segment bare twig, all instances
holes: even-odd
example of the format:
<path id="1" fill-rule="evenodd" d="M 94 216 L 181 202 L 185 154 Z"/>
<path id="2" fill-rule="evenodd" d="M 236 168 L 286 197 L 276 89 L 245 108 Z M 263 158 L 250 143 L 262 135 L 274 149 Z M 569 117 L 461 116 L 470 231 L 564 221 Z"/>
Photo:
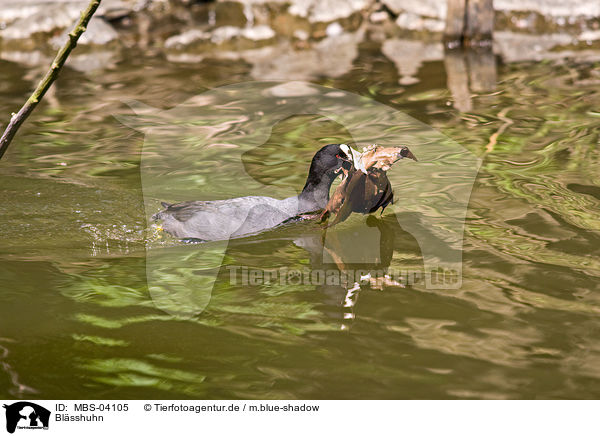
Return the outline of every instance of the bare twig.
<path id="1" fill-rule="evenodd" d="M 85 31 L 90 20 L 100 4 L 101 0 L 91 0 L 86 10 L 82 13 L 78 22 L 74 28 L 68 35 L 69 37 L 67 41 L 57 54 L 50 68 L 27 101 L 19 111 L 18 113 L 13 113 L 9 123 L 0 139 L 0 159 L 1 159 L 21 125 L 25 121 L 41 100 L 58 76 L 61 69 L 72 50 L 76 47 L 78 39 Z"/>
<path id="2" fill-rule="evenodd" d="M 496 132 L 491 135 L 488 143 L 486 146 L 486 153 L 492 152 L 497 142 L 499 135 L 503 134 L 508 127 L 514 123 L 514 121 L 506 117 L 506 115 L 508 112 L 509 108 L 506 108 L 498 113 L 498 118 L 504 122 Z"/>

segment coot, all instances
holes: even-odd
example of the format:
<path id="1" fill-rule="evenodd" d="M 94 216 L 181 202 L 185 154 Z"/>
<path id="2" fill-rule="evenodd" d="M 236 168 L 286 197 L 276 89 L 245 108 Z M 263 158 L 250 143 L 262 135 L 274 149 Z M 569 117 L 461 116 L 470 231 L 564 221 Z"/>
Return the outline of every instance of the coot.
<path id="1" fill-rule="evenodd" d="M 343 165 L 348 169 L 352 165 L 349 146 L 343 144 L 329 144 L 317 151 L 312 160 L 305 186 L 300 194 L 283 200 L 262 196 L 250 196 L 223 200 L 207 201 L 190 201 L 174 204 L 162 203 L 165 209 L 155 214 L 152 218 L 156 220 L 162 220 L 162 229 L 178 238 L 199 241 L 217 241 L 254 234 L 269 229 L 301 215 L 322 210 L 328 204 L 330 187 Z"/>

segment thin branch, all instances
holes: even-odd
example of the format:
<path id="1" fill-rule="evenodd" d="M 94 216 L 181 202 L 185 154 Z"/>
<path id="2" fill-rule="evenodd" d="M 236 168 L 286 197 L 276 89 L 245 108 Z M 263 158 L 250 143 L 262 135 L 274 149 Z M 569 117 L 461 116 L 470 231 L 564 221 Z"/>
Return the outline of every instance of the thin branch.
<path id="1" fill-rule="evenodd" d="M 100 4 L 101 0 L 91 0 L 86 10 L 82 13 L 78 22 L 74 28 L 68 35 L 68 40 L 57 54 L 50 68 L 27 101 L 17 114 L 13 113 L 9 123 L 0 140 L 0 159 L 1 159 L 18 130 L 38 104 L 56 79 L 60 71 L 72 50 L 76 47 L 78 39 L 85 31 L 90 20 Z"/>
<path id="2" fill-rule="evenodd" d="M 514 121 L 506 117 L 506 115 L 508 112 L 509 108 L 506 108 L 498 113 L 498 118 L 504 122 L 496 132 L 490 136 L 489 142 L 486 146 L 486 153 L 492 152 L 497 142 L 499 135 L 503 134 L 508 127 L 514 123 Z"/>

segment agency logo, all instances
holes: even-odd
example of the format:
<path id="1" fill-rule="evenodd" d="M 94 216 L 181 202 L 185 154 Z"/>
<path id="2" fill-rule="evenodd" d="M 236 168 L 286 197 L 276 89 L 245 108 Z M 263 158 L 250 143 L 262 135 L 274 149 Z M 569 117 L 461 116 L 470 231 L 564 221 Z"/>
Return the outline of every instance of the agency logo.
<path id="1" fill-rule="evenodd" d="M 7 405 L 2 405 L 6 410 L 6 429 L 10 434 L 14 433 L 16 429 L 25 429 L 30 430 L 41 429 L 48 430 L 51 412 L 43 407 L 31 402 L 22 401 Z"/>
<path id="2" fill-rule="evenodd" d="M 349 144 L 358 150 L 371 144 L 387 147 L 408 146 L 419 159 L 418 164 L 398 164 L 387 173 L 397 201 L 386 208 L 384 217 L 375 223 L 358 214 L 348 219 L 343 226 L 317 228 L 311 233 L 293 235 L 292 244 L 305 250 L 311 273 L 319 270 L 345 272 L 360 265 L 373 269 L 406 268 L 411 263 L 400 257 L 393 259 L 394 243 L 398 235 L 417 244 L 422 258 L 422 287 L 429 289 L 460 289 L 462 281 L 462 247 L 466 213 L 480 161 L 471 151 L 437 130 L 394 108 L 367 97 L 313 83 L 264 81 L 233 84 L 203 92 L 168 110 L 150 107 L 138 102 L 127 102 L 136 115 L 115 115 L 123 124 L 145 133 L 140 168 L 144 205 L 148 223 L 154 223 L 165 203 L 267 196 L 288 201 L 249 202 L 245 200 L 226 201 L 219 206 L 196 206 L 196 212 L 178 211 L 177 225 L 193 225 L 207 236 L 190 243 L 158 237 L 147 245 L 146 262 L 148 289 L 157 308 L 180 317 L 194 317 L 208 306 L 219 272 L 225 266 L 244 273 L 244 264 L 232 264 L 226 253 L 240 235 L 248 235 L 268 221 L 274 226 L 295 214 L 290 206 L 305 180 L 295 180 L 295 188 L 281 180 L 289 179 L 292 169 L 307 174 L 313 154 L 327 143 Z M 302 140 L 305 125 L 317 130 Z"/>

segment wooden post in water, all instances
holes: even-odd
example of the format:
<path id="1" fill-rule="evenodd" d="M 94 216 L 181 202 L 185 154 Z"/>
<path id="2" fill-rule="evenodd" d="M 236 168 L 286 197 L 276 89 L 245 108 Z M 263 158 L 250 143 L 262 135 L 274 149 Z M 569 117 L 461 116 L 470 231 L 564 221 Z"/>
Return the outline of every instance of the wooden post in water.
<path id="1" fill-rule="evenodd" d="M 472 109 L 471 92 L 484 93 L 493 90 L 496 84 L 496 62 L 492 47 L 492 38 L 494 19 L 493 0 L 448 0 L 448 5 L 444 38 L 445 48 L 445 64 L 448 88 L 452 94 L 454 102 L 454 107 L 460 111 L 468 111 Z"/>
<path id="2" fill-rule="evenodd" d="M 478 46 L 491 44 L 494 20 L 493 0 L 467 0 L 467 8 L 465 28 L 465 39 L 469 45 L 476 45 Z"/>
<path id="3" fill-rule="evenodd" d="M 446 26 L 444 36 L 444 42 L 447 48 L 455 48 L 461 46 L 474 46 L 491 45 L 494 21 L 494 17 L 493 0 L 447 0 L 447 6 Z"/>
<path id="4" fill-rule="evenodd" d="M 465 26 L 466 10 L 466 4 L 467 0 L 447 0 L 447 11 L 444 36 L 444 42 L 447 48 L 453 49 L 458 47 L 463 44 Z"/>

